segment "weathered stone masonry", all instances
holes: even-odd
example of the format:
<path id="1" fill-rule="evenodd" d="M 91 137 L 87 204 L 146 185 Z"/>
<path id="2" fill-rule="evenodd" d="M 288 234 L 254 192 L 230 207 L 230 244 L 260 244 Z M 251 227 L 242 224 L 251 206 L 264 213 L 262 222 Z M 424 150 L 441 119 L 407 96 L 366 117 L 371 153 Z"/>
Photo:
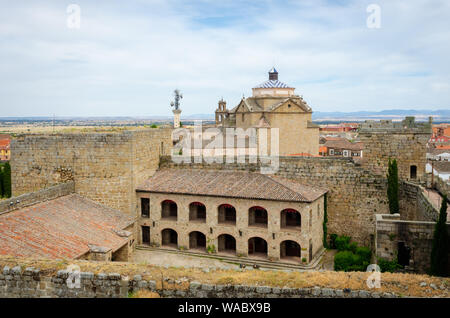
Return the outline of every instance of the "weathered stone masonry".
<path id="1" fill-rule="evenodd" d="M 424 273 L 429 269 L 430 263 L 430 257 L 432 248 L 433 234 L 435 226 L 435 222 L 419 221 L 411 221 L 401 220 L 399 214 L 393 214 L 381 215 L 376 215 L 376 256 L 390 260 L 397 259 L 399 252 L 399 243 L 404 245 L 405 249 L 409 249 L 409 268 L 414 271 Z M 450 230 L 450 223 L 447 223 L 449 232 Z M 450 261 L 450 252 L 448 255 Z"/>
<path id="2" fill-rule="evenodd" d="M 312 288 L 298 288 L 238 285 L 214 285 L 202 283 L 168 279 L 147 281 L 142 279 L 141 275 L 135 275 L 131 280 L 117 273 L 104 273 L 96 274 L 89 272 L 80 272 L 80 288 L 69 288 L 67 282 L 70 273 L 62 269 L 52 276 L 46 276 L 41 270 L 30 267 L 23 269 L 19 266 L 11 268 L 6 265 L 0 273 L 0 297 L 9 298 L 65 298 L 69 297 L 86 298 L 126 298 L 130 294 L 139 290 L 145 290 L 157 293 L 160 297 L 179 298 L 196 298 L 200 297 L 217 298 L 315 298 L 323 297 L 334 298 L 395 298 L 400 296 L 393 293 L 361 290 L 348 290 L 316 287 Z M 77 282 L 73 279 L 72 284 Z"/>
<path id="3" fill-rule="evenodd" d="M 377 176 L 348 158 L 325 158 L 303 157 L 280 157 L 279 168 L 276 174 L 285 178 L 297 180 L 301 183 L 308 185 L 322 187 L 329 189 L 328 196 L 328 233 L 334 233 L 350 235 L 354 240 L 367 245 L 371 244 L 375 228 L 375 213 L 387 213 L 388 209 L 386 194 L 386 181 L 384 176 Z M 165 167 L 185 169 L 214 169 L 259 171 L 260 163 L 252 164 L 240 164 L 236 163 L 230 164 L 208 164 L 204 163 L 198 164 L 174 164 L 169 156 L 161 159 L 161 167 Z"/>
<path id="4" fill-rule="evenodd" d="M 90 133 L 43 135 L 24 135 L 12 140 L 11 145 L 12 190 L 14 196 L 48 187 L 58 183 L 70 180 L 75 181 L 75 189 L 76 193 L 115 209 L 134 214 L 136 205 L 135 187 L 145 179 L 154 173 L 158 166 L 160 155 L 169 154 L 171 147 L 171 129 L 152 129 L 140 131 L 126 131 L 118 133 Z"/>

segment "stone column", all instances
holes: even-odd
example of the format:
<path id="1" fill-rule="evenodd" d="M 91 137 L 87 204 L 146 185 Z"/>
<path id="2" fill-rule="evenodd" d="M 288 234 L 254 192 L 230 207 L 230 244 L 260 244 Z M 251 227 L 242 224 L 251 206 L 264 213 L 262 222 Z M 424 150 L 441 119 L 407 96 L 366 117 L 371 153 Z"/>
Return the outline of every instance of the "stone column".
<path id="1" fill-rule="evenodd" d="M 175 109 L 174 111 L 173 109 L 174 119 L 174 128 L 180 128 L 180 119 L 181 109 Z"/>

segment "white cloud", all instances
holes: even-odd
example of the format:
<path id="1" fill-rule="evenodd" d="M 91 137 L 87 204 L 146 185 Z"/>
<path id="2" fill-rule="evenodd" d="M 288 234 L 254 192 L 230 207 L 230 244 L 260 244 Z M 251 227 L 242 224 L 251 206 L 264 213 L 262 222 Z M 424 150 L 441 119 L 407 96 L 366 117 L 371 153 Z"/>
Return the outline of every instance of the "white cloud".
<path id="1" fill-rule="evenodd" d="M 450 97 L 445 84 L 450 82 L 449 48 L 450 5 L 445 1 L 434 1 L 433 5 L 421 0 L 404 2 L 381 1 L 382 29 L 366 28 L 366 7 L 372 1 L 342 1 L 338 6 L 332 1 L 195 1 L 139 1 L 122 2 L 100 1 L 77 1 L 81 8 L 81 29 L 66 28 L 66 6 L 59 2 L 42 1 L 38 4 L 8 4 L 8 10 L 0 10 L 0 72 L 1 116 L 60 115 L 157 115 L 170 114 L 169 102 L 174 88 L 180 88 L 184 94 L 182 108 L 186 114 L 214 112 L 218 98 L 223 96 L 232 108 L 244 94 L 250 95 L 251 87 L 266 79 L 268 70 L 273 64 L 280 70 L 280 79 L 297 88 L 314 110 L 329 111 L 370 110 L 392 108 L 449 108 Z"/>

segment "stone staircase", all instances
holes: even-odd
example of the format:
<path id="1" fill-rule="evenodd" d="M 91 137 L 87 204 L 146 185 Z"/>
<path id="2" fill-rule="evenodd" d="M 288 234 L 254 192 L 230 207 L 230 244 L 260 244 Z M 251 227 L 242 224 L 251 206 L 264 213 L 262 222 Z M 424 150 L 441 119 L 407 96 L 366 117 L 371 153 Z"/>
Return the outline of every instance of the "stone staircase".
<path id="1" fill-rule="evenodd" d="M 168 253 L 185 255 L 219 260 L 226 263 L 237 265 L 242 264 L 248 267 L 252 267 L 257 264 L 261 269 L 284 270 L 305 271 L 316 270 L 320 270 L 320 262 L 326 250 L 325 249 L 321 250 L 313 260 L 313 261 L 306 265 L 289 263 L 280 261 L 276 262 L 262 259 L 257 259 L 218 254 L 211 254 L 189 251 L 170 249 L 157 247 L 153 247 L 145 245 L 136 245 L 136 250 L 161 251 Z"/>

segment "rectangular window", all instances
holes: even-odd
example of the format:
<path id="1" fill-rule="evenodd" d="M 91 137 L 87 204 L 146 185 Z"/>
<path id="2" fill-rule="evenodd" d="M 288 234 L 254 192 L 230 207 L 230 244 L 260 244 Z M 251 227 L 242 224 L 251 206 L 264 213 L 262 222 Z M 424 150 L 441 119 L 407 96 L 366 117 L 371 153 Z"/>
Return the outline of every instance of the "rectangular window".
<path id="1" fill-rule="evenodd" d="M 330 149 L 329 151 L 330 155 L 334 155 L 334 149 Z"/>
<path id="2" fill-rule="evenodd" d="M 141 198 L 141 216 L 144 217 L 148 218 L 150 214 L 150 202 L 149 198 Z"/>

